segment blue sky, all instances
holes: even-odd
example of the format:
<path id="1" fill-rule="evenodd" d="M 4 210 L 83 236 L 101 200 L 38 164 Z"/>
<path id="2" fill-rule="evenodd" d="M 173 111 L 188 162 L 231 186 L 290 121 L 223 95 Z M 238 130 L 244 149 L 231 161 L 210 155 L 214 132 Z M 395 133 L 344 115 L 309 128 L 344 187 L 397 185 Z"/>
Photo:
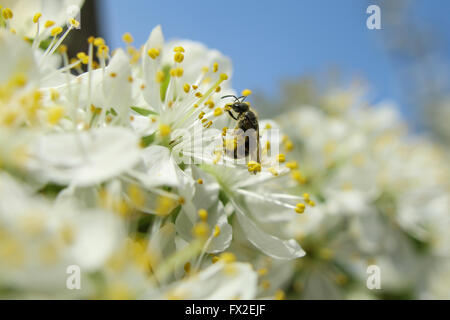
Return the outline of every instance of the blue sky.
<path id="1" fill-rule="evenodd" d="M 219 50 L 231 58 L 234 66 L 233 85 L 239 91 L 245 88 L 263 91 L 272 96 L 277 95 L 279 80 L 288 77 L 296 77 L 309 74 L 323 74 L 331 67 L 339 67 L 345 77 L 361 76 L 368 80 L 371 87 L 369 98 L 374 102 L 386 99 L 398 101 L 404 114 L 410 117 L 407 103 L 401 89 L 399 76 L 392 61 L 386 53 L 381 42 L 382 32 L 390 32 L 386 28 L 379 30 L 367 30 L 366 25 L 366 7 L 371 4 L 384 4 L 379 0 L 323 0 L 261 1 L 239 0 L 215 1 L 197 0 L 193 1 L 137 0 L 128 1 L 118 0 L 100 0 L 101 29 L 108 42 L 113 48 L 122 45 L 121 37 L 124 32 L 131 32 L 137 44 L 143 44 L 154 26 L 161 23 L 166 39 L 186 38 L 202 42 L 208 46 Z M 446 58 L 450 59 L 450 21 L 448 17 L 450 10 L 450 1 L 440 0 L 419 0 L 413 2 L 414 13 L 431 27 L 439 31 L 440 41 L 447 45 L 444 51 Z"/>

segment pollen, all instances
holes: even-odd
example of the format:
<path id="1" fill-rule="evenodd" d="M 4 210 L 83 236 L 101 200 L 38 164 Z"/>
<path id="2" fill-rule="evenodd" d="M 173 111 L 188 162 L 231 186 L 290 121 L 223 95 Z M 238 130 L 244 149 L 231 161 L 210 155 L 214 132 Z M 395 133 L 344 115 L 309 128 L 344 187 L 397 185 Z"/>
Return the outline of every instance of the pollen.
<path id="1" fill-rule="evenodd" d="M 279 173 L 278 172 L 275 168 L 271 167 L 268 169 L 271 174 L 275 176 L 278 176 Z"/>
<path id="2" fill-rule="evenodd" d="M 242 95 L 244 96 L 248 96 L 252 94 L 252 91 L 250 89 L 246 89 L 242 91 Z"/>
<path id="3" fill-rule="evenodd" d="M 13 11 L 9 8 L 4 8 L 2 11 L 2 15 L 5 20 L 12 19 L 13 17 Z"/>
<path id="4" fill-rule="evenodd" d="M 285 155 L 283 154 L 279 154 L 277 157 L 278 162 L 280 163 L 284 163 L 286 160 Z"/>
<path id="5" fill-rule="evenodd" d="M 217 116 L 215 117 L 219 116 L 223 114 L 223 109 L 219 107 L 215 109 L 214 112 L 214 116 Z"/>
<path id="6" fill-rule="evenodd" d="M 62 34 L 63 29 L 60 27 L 56 27 L 52 29 L 51 32 L 51 36 L 55 37 L 56 36 L 60 34 L 61 32 Z"/>
<path id="7" fill-rule="evenodd" d="M 198 215 L 202 221 L 206 221 L 208 217 L 208 213 L 205 209 L 202 209 L 198 210 Z"/>
<path id="8" fill-rule="evenodd" d="M 55 25 L 55 22 L 51 20 L 47 20 L 44 25 L 45 28 L 49 28 Z"/>
<path id="9" fill-rule="evenodd" d="M 261 170 L 261 164 L 255 161 L 249 161 L 247 165 L 248 167 L 248 171 L 251 172 L 260 172 Z"/>
<path id="10" fill-rule="evenodd" d="M 221 230 L 219 226 L 217 224 L 214 229 L 213 236 L 214 237 L 218 237 L 220 234 Z"/>
<path id="11" fill-rule="evenodd" d="M 198 184 L 202 185 L 203 183 L 203 179 L 198 179 L 197 182 Z"/>
<path id="12" fill-rule="evenodd" d="M 213 264 L 219 261 L 220 260 L 219 257 L 215 256 L 212 257 L 212 262 Z"/>
<path id="13" fill-rule="evenodd" d="M 214 62 L 213 67 L 213 71 L 214 73 L 218 71 L 219 67 L 218 63 L 216 62 Z"/>
<path id="14" fill-rule="evenodd" d="M 110 75 L 110 77 L 115 78 L 117 77 L 117 73 L 113 72 L 111 72 Z"/>
<path id="15" fill-rule="evenodd" d="M 49 124 L 54 125 L 58 123 L 63 116 L 64 114 L 64 110 L 62 107 L 58 106 L 56 107 L 52 107 L 47 109 L 47 120 Z"/>
<path id="16" fill-rule="evenodd" d="M 155 59 L 160 55 L 160 50 L 156 48 L 152 48 L 148 50 L 147 54 L 148 54 L 150 58 Z"/>
<path id="17" fill-rule="evenodd" d="M 296 205 L 295 212 L 299 214 L 300 214 L 304 213 L 305 209 L 305 204 L 301 203 L 299 203 Z"/>
<path id="18" fill-rule="evenodd" d="M 163 138 L 164 137 L 168 136 L 171 132 L 171 127 L 169 125 L 165 124 L 160 124 L 159 128 L 160 132 L 160 134 Z"/>
<path id="19" fill-rule="evenodd" d="M 183 62 L 184 58 L 184 55 L 182 53 L 178 52 L 177 51 L 174 55 L 174 61 L 178 63 L 179 63 Z"/>
<path id="20" fill-rule="evenodd" d="M 134 40 L 132 36 L 129 32 L 125 32 L 127 33 L 123 34 L 122 39 L 126 44 L 130 44 L 133 43 Z"/>
<path id="21" fill-rule="evenodd" d="M 183 89 L 185 93 L 188 93 L 190 90 L 190 85 L 186 83 L 185 85 L 184 83 Z"/>

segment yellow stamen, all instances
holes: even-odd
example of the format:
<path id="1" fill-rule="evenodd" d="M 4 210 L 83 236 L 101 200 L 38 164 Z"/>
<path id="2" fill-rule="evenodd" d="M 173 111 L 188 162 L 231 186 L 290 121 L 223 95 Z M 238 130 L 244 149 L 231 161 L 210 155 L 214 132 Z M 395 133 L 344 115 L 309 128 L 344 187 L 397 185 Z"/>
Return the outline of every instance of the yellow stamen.
<path id="1" fill-rule="evenodd" d="M 244 96 L 248 96 L 252 94 L 252 91 L 250 89 L 246 89 L 242 91 L 242 95 Z"/>
<path id="2" fill-rule="evenodd" d="M 129 32 L 125 32 L 127 33 L 123 34 L 122 39 L 126 44 L 131 44 L 134 40 L 132 36 Z"/>
<path id="3" fill-rule="evenodd" d="M 47 20 L 44 25 L 45 28 L 49 28 L 55 25 L 55 22 L 51 20 Z"/>
<path id="4" fill-rule="evenodd" d="M 255 161 L 249 161 L 247 165 L 248 167 L 248 171 L 251 172 L 260 172 L 261 170 L 261 164 Z"/>
<path id="5" fill-rule="evenodd" d="M 160 124 L 159 128 L 160 132 L 160 134 L 163 138 L 164 137 L 168 136 L 171 132 L 171 127 L 169 125 L 165 124 Z"/>
<path id="6" fill-rule="evenodd" d="M 33 18 L 33 23 L 37 23 L 42 16 L 42 13 L 39 12 L 35 14 Z"/>
<path id="7" fill-rule="evenodd" d="M 51 36 L 55 37 L 55 36 L 59 35 L 63 31 L 62 27 L 56 27 L 52 29 L 51 32 Z"/>
<path id="8" fill-rule="evenodd" d="M 147 51 L 149 52 L 147 52 L 150 58 L 155 59 L 160 55 L 160 50 L 156 48 L 152 48 Z"/>
<path id="9" fill-rule="evenodd" d="M 208 217 L 208 213 L 205 209 L 202 209 L 198 210 L 198 215 L 202 221 L 206 221 Z"/>

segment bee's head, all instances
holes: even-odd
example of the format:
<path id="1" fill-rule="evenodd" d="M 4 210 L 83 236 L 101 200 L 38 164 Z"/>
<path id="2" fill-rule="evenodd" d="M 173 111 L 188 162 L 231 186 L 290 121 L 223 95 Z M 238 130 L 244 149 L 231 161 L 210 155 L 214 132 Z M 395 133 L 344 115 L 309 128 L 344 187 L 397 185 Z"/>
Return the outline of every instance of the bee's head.
<path id="1" fill-rule="evenodd" d="M 243 102 L 236 102 L 232 104 L 231 107 L 236 113 L 243 113 L 249 110 L 249 105 L 247 103 Z"/>
<path id="2" fill-rule="evenodd" d="M 246 97 L 244 96 L 237 98 L 236 96 L 232 95 L 226 95 L 228 96 L 223 96 L 222 99 L 225 98 L 231 97 L 235 98 L 235 102 L 233 104 L 229 104 L 230 107 L 237 113 L 241 113 L 245 112 L 249 110 L 249 104 L 244 102 L 244 101 Z M 242 98 L 244 98 L 243 100 L 239 100 Z"/>

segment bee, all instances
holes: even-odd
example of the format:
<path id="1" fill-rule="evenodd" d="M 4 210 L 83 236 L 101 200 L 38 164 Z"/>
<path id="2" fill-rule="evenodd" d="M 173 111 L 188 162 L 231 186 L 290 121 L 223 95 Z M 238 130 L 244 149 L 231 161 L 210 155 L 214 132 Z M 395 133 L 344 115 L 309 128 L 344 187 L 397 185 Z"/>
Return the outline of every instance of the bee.
<path id="1" fill-rule="evenodd" d="M 233 95 L 228 95 L 221 97 L 222 99 L 231 97 L 236 100 L 231 104 L 227 105 L 226 109 L 231 118 L 232 118 L 238 122 L 234 130 L 240 133 L 235 137 L 235 141 L 241 142 L 245 140 L 244 149 L 244 154 L 247 158 L 250 154 L 250 159 L 260 164 L 260 146 L 259 123 L 256 114 L 250 108 L 248 103 L 245 103 L 246 96 L 237 97 Z M 234 143 L 233 154 L 234 158 L 242 157 L 242 152 L 238 151 L 239 143 Z M 233 114 L 232 110 L 237 114 L 238 115 Z"/>

